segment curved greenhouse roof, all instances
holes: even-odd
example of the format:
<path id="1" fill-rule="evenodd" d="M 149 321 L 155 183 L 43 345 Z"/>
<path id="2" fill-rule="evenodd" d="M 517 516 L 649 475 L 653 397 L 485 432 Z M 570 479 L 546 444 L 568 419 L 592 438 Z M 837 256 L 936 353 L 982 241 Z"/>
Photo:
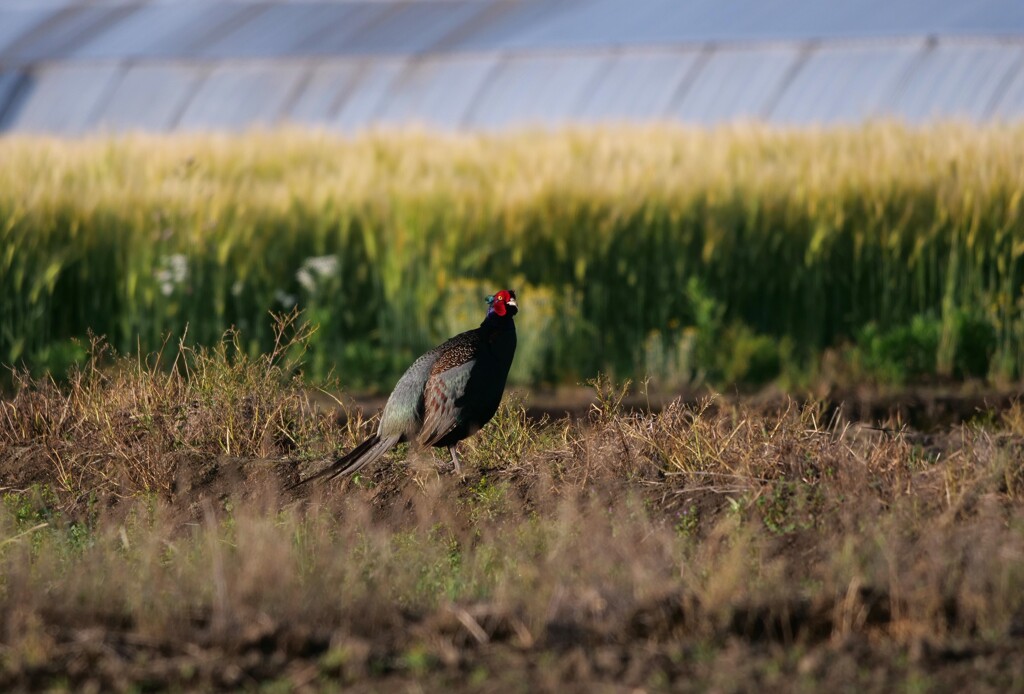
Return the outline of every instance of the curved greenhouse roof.
<path id="1" fill-rule="evenodd" d="M 876 117 L 893 117 L 916 123 L 938 118 L 981 120 L 1024 118 L 1024 3 L 1019 0 L 848 0 L 842 4 L 811 0 L 552 0 L 284 1 L 197 0 L 77 2 L 0 0 L 0 130 L 78 133 L 93 130 L 149 130 L 232 129 L 294 121 L 351 131 L 376 125 L 421 124 L 453 129 L 591 122 L 672 120 L 705 125 L 744 118 L 796 125 L 853 122 Z"/>

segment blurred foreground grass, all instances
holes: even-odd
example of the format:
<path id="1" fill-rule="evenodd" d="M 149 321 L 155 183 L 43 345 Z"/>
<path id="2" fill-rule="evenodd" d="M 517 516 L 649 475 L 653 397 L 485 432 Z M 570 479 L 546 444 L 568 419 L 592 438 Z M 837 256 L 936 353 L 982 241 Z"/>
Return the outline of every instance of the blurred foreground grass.
<path id="1" fill-rule="evenodd" d="M 272 329 L 266 314 L 299 305 L 320 328 L 307 356 L 307 378 L 322 379 L 334 368 L 344 388 L 387 388 L 413 357 L 438 339 L 479 322 L 483 296 L 506 284 L 520 290 L 522 340 L 512 380 L 525 384 L 581 380 L 602 370 L 671 387 L 705 381 L 718 384 L 801 383 L 820 378 L 908 382 L 937 376 L 1015 381 L 1024 374 L 1024 126 L 938 126 L 910 130 L 890 123 L 824 131 L 783 131 L 749 125 L 707 131 L 668 127 L 591 129 L 476 136 L 384 131 L 353 138 L 288 130 L 229 136 L 133 137 L 71 141 L 17 136 L 0 139 L 0 362 L 59 371 L 85 354 L 81 342 L 89 331 L 106 336 L 119 351 L 150 351 L 186 324 L 193 343 L 212 344 L 233 324 L 251 354 L 271 349 Z"/>

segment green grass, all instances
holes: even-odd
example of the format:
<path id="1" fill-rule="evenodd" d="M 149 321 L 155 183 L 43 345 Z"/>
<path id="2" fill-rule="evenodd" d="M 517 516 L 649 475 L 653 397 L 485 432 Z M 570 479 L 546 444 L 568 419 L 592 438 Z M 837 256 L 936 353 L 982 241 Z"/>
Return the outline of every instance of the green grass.
<path id="1" fill-rule="evenodd" d="M 387 388 L 413 356 L 445 335 L 477 324 L 484 296 L 503 284 L 520 290 L 522 343 L 512 380 L 526 384 L 583 380 L 602 370 L 622 377 L 650 375 L 661 384 L 803 382 L 819 377 L 822 351 L 839 349 L 856 378 L 909 382 L 938 375 L 1013 381 L 1024 375 L 1024 146 L 1024 126 L 941 125 L 911 130 L 889 123 L 847 129 L 790 131 L 748 125 L 705 131 L 666 126 L 469 136 L 419 132 L 382 132 L 349 139 L 317 132 L 254 132 L 237 136 L 132 137 L 68 141 L 17 136 L 0 139 L 0 362 L 56 370 L 83 358 L 87 332 L 105 335 L 120 352 L 151 351 L 186 325 L 193 343 L 212 345 L 231 324 L 240 329 L 245 351 L 268 351 L 274 334 L 266 314 L 299 305 L 320 328 L 306 362 L 307 378 L 323 379 L 332 369 L 347 388 Z"/>

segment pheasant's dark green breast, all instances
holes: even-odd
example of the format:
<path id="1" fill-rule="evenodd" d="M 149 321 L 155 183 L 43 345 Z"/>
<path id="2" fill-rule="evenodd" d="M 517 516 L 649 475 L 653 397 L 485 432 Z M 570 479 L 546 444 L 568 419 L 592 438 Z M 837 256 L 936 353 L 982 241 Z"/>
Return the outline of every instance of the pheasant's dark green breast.
<path id="1" fill-rule="evenodd" d="M 516 347 L 517 337 L 514 329 L 485 332 L 486 328 L 481 327 L 476 337 L 472 364 L 464 392 L 452 403 L 454 410 L 454 425 L 450 432 L 435 442 L 434 446 L 450 446 L 478 431 L 494 416 L 501 402 Z"/>

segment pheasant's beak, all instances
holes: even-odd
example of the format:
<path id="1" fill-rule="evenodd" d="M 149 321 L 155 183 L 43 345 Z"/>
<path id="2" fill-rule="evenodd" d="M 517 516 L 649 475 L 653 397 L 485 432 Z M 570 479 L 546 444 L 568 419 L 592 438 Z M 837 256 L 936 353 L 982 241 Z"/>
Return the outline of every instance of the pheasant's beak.
<path id="1" fill-rule="evenodd" d="M 509 300 L 505 302 L 507 306 L 512 306 L 510 307 L 518 308 L 518 306 L 515 298 L 510 298 Z"/>

